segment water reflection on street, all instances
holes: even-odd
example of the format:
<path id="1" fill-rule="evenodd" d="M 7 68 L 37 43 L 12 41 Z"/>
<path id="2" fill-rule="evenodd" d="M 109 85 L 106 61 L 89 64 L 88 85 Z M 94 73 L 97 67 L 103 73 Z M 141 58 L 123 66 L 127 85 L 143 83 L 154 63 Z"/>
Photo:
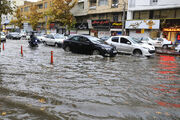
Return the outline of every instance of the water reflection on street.
<path id="1" fill-rule="evenodd" d="M 104 58 L 100 56 L 80 55 L 82 54 L 66 53 L 60 48 L 49 46 L 40 45 L 38 48 L 34 49 L 28 47 L 27 41 L 19 41 L 7 40 L 5 46 L 5 50 L 0 53 L 0 119 L 13 120 L 17 119 L 32 120 L 57 120 L 61 119 L 80 120 L 117 120 L 121 119 L 126 120 L 137 120 L 141 119 L 148 120 L 156 119 L 169 120 L 173 120 L 180 119 L 180 57 L 161 55 L 156 55 L 151 58 L 140 58 L 127 55 L 119 55 L 114 58 Z M 50 65 L 50 60 L 51 50 L 54 54 L 54 64 Z M 23 47 L 23 58 L 21 55 L 21 44 Z"/>

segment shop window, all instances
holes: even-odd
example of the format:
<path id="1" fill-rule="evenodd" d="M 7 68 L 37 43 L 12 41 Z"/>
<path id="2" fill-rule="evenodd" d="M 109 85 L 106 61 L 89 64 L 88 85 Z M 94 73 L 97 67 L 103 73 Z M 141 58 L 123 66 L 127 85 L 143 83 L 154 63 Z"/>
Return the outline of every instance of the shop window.
<path id="1" fill-rule="evenodd" d="M 119 37 L 113 37 L 112 40 L 112 42 L 116 42 L 119 43 Z"/>
<path id="2" fill-rule="evenodd" d="M 154 11 L 153 12 L 153 19 L 157 19 L 161 18 L 160 14 L 160 10 L 156 10 Z"/>
<path id="3" fill-rule="evenodd" d="M 141 12 L 136 12 L 138 11 L 134 12 L 133 20 L 134 19 L 139 19 L 140 17 L 139 13 Z"/>
<path id="4" fill-rule="evenodd" d="M 141 33 L 141 29 L 137 29 L 136 32 L 137 33 Z"/>
<path id="5" fill-rule="evenodd" d="M 140 12 L 140 18 L 138 19 L 149 19 L 149 11 L 144 11 Z"/>
<path id="6" fill-rule="evenodd" d="M 104 19 L 105 18 L 105 14 L 99 14 L 99 19 Z"/>
<path id="7" fill-rule="evenodd" d="M 118 22 L 118 19 L 119 15 L 117 14 L 113 14 L 113 22 Z"/>
<path id="8" fill-rule="evenodd" d="M 175 18 L 175 10 L 174 9 L 171 9 L 167 10 L 161 10 L 161 18 Z"/>
<path id="9" fill-rule="evenodd" d="M 98 6 L 99 5 L 100 6 L 104 5 L 108 5 L 108 1 L 106 0 L 99 0 Z"/>
<path id="10" fill-rule="evenodd" d="M 180 18 L 180 9 L 176 9 L 176 18 Z"/>

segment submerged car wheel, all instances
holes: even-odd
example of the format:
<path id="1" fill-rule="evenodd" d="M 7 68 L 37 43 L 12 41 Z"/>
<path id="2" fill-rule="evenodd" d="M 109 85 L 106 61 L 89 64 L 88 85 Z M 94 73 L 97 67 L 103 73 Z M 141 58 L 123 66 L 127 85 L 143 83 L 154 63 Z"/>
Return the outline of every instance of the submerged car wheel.
<path id="1" fill-rule="evenodd" d="M 100 52 L 98 50 L 94 50 L 92 54 L 93 55 L 100 55 Z"/>
<path id="2" fill-rule="evenodd" d="M 70 52 L 70 48 L 71 47 L 67 46 L 63 49 L 67 52 Z"/>
<path id="3" fill-rule="evenodd" d="M 48 44 L 44 41 L 43 44 L 46 45 Z"/>
<path id="4" fill-rule="evenodd" d="M 135 56 L 139 56 L 137 57 L 142 56 L 142 54 L 141 50 L 134 50 L 133 55 Z"/>
<path id="5" fill-rule="evenodd" d="M 168 48 L 168 45 L 163 45 L 163 48 L 166 49 Z"/>

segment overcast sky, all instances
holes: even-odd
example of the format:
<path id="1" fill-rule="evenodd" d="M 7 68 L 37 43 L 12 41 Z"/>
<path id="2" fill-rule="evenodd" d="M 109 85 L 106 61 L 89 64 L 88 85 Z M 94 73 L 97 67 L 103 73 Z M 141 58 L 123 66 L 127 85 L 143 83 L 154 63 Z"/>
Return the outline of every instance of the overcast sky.
<path id="1" fill-rule="evenodd" d="M 36 2 L 38 0 L 26 0 L 29 1 Z"/>

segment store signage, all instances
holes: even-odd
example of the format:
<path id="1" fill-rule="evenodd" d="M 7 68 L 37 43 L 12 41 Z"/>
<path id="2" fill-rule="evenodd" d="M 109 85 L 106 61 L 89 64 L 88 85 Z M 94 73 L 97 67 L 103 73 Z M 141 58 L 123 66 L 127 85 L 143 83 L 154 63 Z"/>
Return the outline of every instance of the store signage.
<path id="1" fill-rule="evenodd" d="M 172 32 L 180 32 L 180 28 L 164 28 L 163 31 Z"/>
<path id="2" fill-rule="evenodd" d="M 84 30 L 88 29 L 88 23 L 76 23 L 75 26 L 75 28 L 80 30 Z"/>
<path id="3" fill-rule="evenodd" d="M 96 28 L 107 28 L 108 26 L 108 29 L 110 24 L 109 20 L 92 20 L 92 26 Z"/>
<path id="4" fill-rule="evenodd" d="M 126 21 L 125 28 L 128 29 L 159 29 L 160 27 L 160 20 L 134 20 L 132 21 Z"/>
<path id="5" fill-rule="evenodd" d="M 110 28 L 118 28 L 119 29 L 120 28 L 121 30 L 122 26 L 122 22 L 111 22 L 110 24 Z"/>

